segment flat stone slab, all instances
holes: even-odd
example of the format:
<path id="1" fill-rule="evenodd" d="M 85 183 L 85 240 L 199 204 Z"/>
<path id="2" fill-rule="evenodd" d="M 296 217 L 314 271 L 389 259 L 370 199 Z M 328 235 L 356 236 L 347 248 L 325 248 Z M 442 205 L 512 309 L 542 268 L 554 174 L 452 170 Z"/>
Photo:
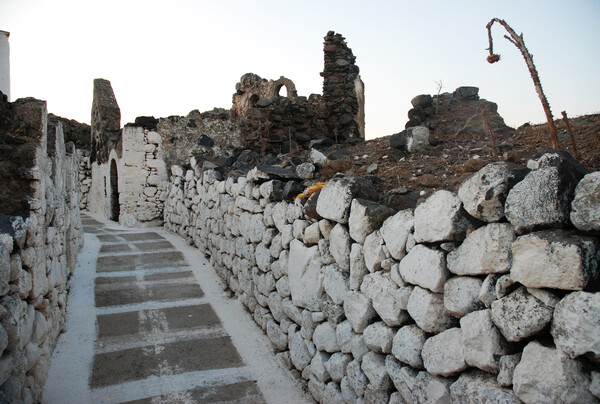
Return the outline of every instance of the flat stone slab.
<path id="1" fill-rule="evenodd" d="M 219 386 L 201 387 L 181 392 L 146 398 L 133 401 L 129 401 L 122 404 L 144 404 L 163 403 L 194 402 L 198 403 L 229 402 L 252 403 L 261 404 L 266 402 L 257 387 L 255 381 L 246 381 L 244 382 Z"/>
<path id="2" fill-rule="evenodd" d="M 97 315 L 98 329 L 98 338 L 100 339 L 123 336 L 133 336 L 139 334 L 145 334 L 151 332 L 153 328 L 158 326 L 164 333 L 185 330 L 191 330 L 203 327 L 214 327 L 220 324 L 218 317 L 209 304 L 200 304 L 202 305 L 178 306 L 155 310 L 147 310 Z"/>
<path id="3" fill-rule="evenodd" d="M 178 374 L 186 372 L 239 367 L 244 365 L 229 337 L 217 337 L 219 338 L 195 339 L 122 350 L 118 351 L 96 354 L 94 358 L 90 387 L 95 388 L 118 384 L 129 381 L 144 379 L 153 376 L 160 376 L 164 374 Z"/>
<path id="4" fill-rule="evenodd" d="M 168 241 L 166 240 L 162 240 L 164 241 L 138 243 L 134 243 L 135 248 L 136 248 L 141 251 L 149 251 L 169 249 L 174 249 L 173 245 Z"/>
<path id="5" fill-rule="evenodd" d="M 153 301 L 172 301 L 195 298 L 200 298 L 205 295 L 197 283 L 191 283 L 182 278 L 181 282 L 165 281 L 158 281 L 114 282 L 95 285 L 95 295 L 96 307 L 105 307 L 125 305 Z"/>
<path id="6" fill-rule="evenodd" d="M 166 252 L 159 252 L 139 254 L 132 254 L 112 255 L 100 256 L 97 261 L 97 273 L 105 272 L 132 271 L 138 269 L 170 268 L 187 266 L 183 254 L 178 251 L 168 251 Z"/>
<path id="7" fill-rule="evenodd" d="M 142 233 L 113 233 L 114 235 L 122 238 L 127 241 L 137 241 L 158 240 L 165 240 L 163 237 L 156 233 L 152 232 L 144 232 Z"/>

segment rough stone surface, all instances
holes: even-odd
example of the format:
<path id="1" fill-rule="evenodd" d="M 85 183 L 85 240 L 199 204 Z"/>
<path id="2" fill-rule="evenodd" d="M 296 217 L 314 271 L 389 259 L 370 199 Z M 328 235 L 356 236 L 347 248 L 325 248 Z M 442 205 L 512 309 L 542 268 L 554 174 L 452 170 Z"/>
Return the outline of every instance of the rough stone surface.
<path id="1" fill-rule="evenodd" d="M 441 190 L 436 192 L 416 208 L 414 214 L 414 238 L 418 243 L 425 242 L 460 241 L 465 237 L 467 231 L 473 227 L 472 221 L 462 207 L 462 202 L 457 195 L 445 190 Z"/>
<path id="2" fill-rule="evenodd" d="M 384 220 L 385 220 L 395 212 L 393 210 L 387 207 L 368 200 L 358 199 L 354 199 L 351 204 L 349 220 L 349 233 L 353 240 L 359 243 L 364 243 L 366 236 L 370 234 L 374 231 L 380 228 Z"/>
<path id="3" fill-rule="evenodd" d="M 424 344 L 427 339 L 426 332 L 421 329 L 416 325 L 412 324 L 403 327 L 399 329 L 393 339 L 392 354 L 400 361 L 409 365 L 414 368 L 419 369 L 423 369 L 423 362 L 421 352 Z"/>
<path id="4" fill-rule="evenodd" d="M 478 308 L 484 304 L 479 300 L 479 294 L 483 283 L 481 279 L 473 277 L 463 276 L 458 276 L 449 279 L 445 284 L 443 292 L 444 296 L 444 306 L 449 313 L 458 318 L 462 317 Z"/>
<path id="5" fill-rule="evenodd" d="M 323 284 L 324 290 L 335 304 L 343 304 L 346 293 L 348 290 L 348 284 L 347 275 L 340 271 L 336 265 L 329 265 L 323 268 L 324 275 Z"/>
<path id="6" fill-rule="evenodd" d="M 340 350 L 339 345 L 337 341 L 335 328 L 329 322 L 325 322 L 318 325 L 315 329 L 313 336 L 313 341 L 316 347 L 320 351 L 325 351 L 331 353 L 336 352 Z"/>
<path id="7" fill-rule="evenodd" d="M 452 402 L 468 404 L 491 403 L 518 404 L 521 402 L 517 397 L 512 390 L 499 386 L 494 376 L 478 370 L 472 370 L 462 374 L 455 383 L 452 384 L 450 388 Z"/>
<path id="8" fill-rule="evenodd" d="M 513 226 L 518 234 L 546 227 L 566 227 L 569 223 L 570 207 L 577 181 L 567 172 L 562 172 L 554 166 L 535 170 L 526 175 L 524 179 L 513 187 L 507 197 L 505 207 L 506 217 Z"/>
<path id="9" fill-rule="evenodd" d="M 346 353 L 337 352 L 333 354 L 325 364 L 327 370 L 333 381 L 337 383 L 341 382 L 342 378 L 346 375 L 347 366 L 353 359 L 351 355 Z"/>
<path id="10" fill-rule="evenodd" d="M 369 273 L 364 260 L 363 249 L 362 245 L 357 243 L 353 243 L 351 247 L 350 256 L 350 269 L 349 286 L 351 290 L 358 290 L 363 281 L 365 275 Z"/>
<path id="11" fill-rule="evenodd" d="M 515 233 L 510 225 L 505 223 L 491 223 L 470 233 L 459 247 L 448 254 L 447 259 L 448 269 L 452 272 L 458 275 L 477 275 L 493 273 L 506 273 L 511 269 L 512 259 L 511 246 L 516 237 Z"/>
<path id="12" fill-rule="evenodd" d="M 503 162 L 492 163 L 487 165 L 462 184 L 458 191 L 458 195 L 462 201 L 465 210 L 472 216 L 480 220 L 487 222 L 497 222 L 505 216 L 504 205 L 508 193 L 515 183 L 521 180 L 525 174 L 524 170 L 520 169 L 513 169 Z"/>
<path id="13" fill-rule="evenodd" d="M 322 270 L 319 257 L 319 251 L 317 245 L 309 248 L 304 247 L 303 243 L 297 240 L 293 240 L 290 244 L 290 250 L 288 262 L 288 272 L 290 288 L 292 299 L 295 305 L 317 311 L 320 309 L 320 297 L 323 290 L 323 279 Z"/>
<path id="14" fill-rule="evenodd" d="M 371 183 L 363 179 L 350 177 L 343 178 L 335 178 L 331 180 L 322 188 L 317 204 L 317 212 L 321 217 L 341 223 L 347 223 L 348 221 L 352 199 L 359 198 L 374 200 L 377 198 L 377 194 Z"/>
<path id="15" fill-rule="evenodd" d="M 340 268 L 341 269 L 346 272 L 350 270 L 350 250 L 351 242 L 349 233 L 345 226 L 338 223 L 330 232 L 330 241 L 329 250 L 331 254 Z"/>
<path id="16" fill-rule="evenodd" d="M 391 382 L 385 366 L 385 356 L 371 351 L 362 358 L 361 368 L 369 380 L 371 386 L 377 389 L 386 389 L 390 387 Z"/>
<path id="17" fill-rule="evenodd" d="M 367 347 L 373 351 L 381 353 L 388 353 L 391 351 L 393 339 L 395 334 L 395 330 L 389 327 L 382 322 L 375 322 L 366 327 L 363 332 L 363 338 Z"/>
<path id="18" fill-rule="evenodd" d="M 423 245 L 417 245 L 408 253 L 400 263 L 399 269 L 403 279 L 407 282 L 430 290 L 435 293 L 442 293 L 444 289 L 444 285 L 450 274 L 446 268 L 446 259 L 444 251 L 434 250 Z"/>
<path id="19" fill-rule="evenodd" d="M 600 357 L 600 293 L 575 292 L 568 295 L 559 302 L 556 306 L 552 320 L 551 333 L 557 348 L 563 351 L 572 358 L 591 352 L 598 357 Z"/>
<path id="20" fill-rule="evenodd" d="M 467 368 L 467 364 L 463 355 L 462 332 L 461 328 L 451 328 L 440 333 L 428 339 L 424 344 L 421 354 L 425 368 L 430 374 L 444 376 L 451 376 Z"/>
<path id="21" fill-rule="evenodd" d="M 371 300 L 374 309 L 384 322 L 389 326 L 398 326 L 403 324 L 410 318 L 406 310 L 409 297 L 412 291 L 412 287 L 408 286 L 400 287 L 393 281 L 388 273 L 377 272 L 365 276 L 360 290 Z"/>
<path id="22" fill-rule="evenodd" d="M 410 295 L 407 306 L 408 313 L 415 321 L 418 326 L 425 331 L 431 333 L 438 333 L 452 327 L 455 323 L 454 318 L 445 310 L 443 302 L 443 295 L 434 293 L 422 288 L 416 286 Z"/>
<path id="23" fill-rule="evenodd" d="M 344 307 L 344 311 L 347 318 L 355 332 L 362 333 L 369 322 L 376 314 L 369 299 L 360 292 L 352 291 L 347 292 L 347 293 L 343 303 Z"/>
<path id="24" fill-rule="evenodd" d="M 556 402 L 573 403 L 592 403 L 596 400 L 588 389 L 590 382 L 589 377 L 585 374 L 581 363 L 568 357 L 564 352 L 551 348 L 545 347 L 536 341 L 532 341 L 524 348 L 521 360 L 514 371 L 513 380 L 514 390 L 520 400 L 526 403 Z"/>
<path id="25" fill-rule="evenodd" d="M 347 365 L 347 375 L 351 386 L 355 392 L 359 397 L 363 397 L 365 389 L 368 387 L 369 380 L 365 374 L 361 367 L 361 362 L 355 359 Z"/>
<path id="26" fill-rule="evenodd" d="M 383 247 L 383 239 L 379 230 L 376 230 L 365 238 L 363 253 L 366 267 L 370 272 L 374 272 L 381 269 L 381 263 L 386 257 Z"/>
<path id="27" fill-rule="evenodd" d="M 569 231 L 555 230 L 544 230 L 519 237 L 512 245 L 513 265 L 511 271 L 511 276 L 514 281 L 533 288 L 553 288 L 567 290 L 581 290 L 600 279 L 600 241 L 596 238 L 576 235 Z"/>
<path id="28" fill-rule="evenodd" d="M 450 387 L 453 381 L 444 377 L 432 375 L 424 371 L 418 373 L 414 382 L 412 390 L 412 396 L 415 403 L 451 403 L 450 391 Z"/>
<path id="29" fill-rule="evenodd" d="M 499 300 L 493 302 L 491 306 L 491 319 L 508 341 L 516 342 L 532 336 L 538 333 L 546 327 L 551 322 L 554 309 L 547 306 L 528 292 L 523 286 L 511 294 Z"/>
<path id="30" fill-rule="evenodd" d="M 521 352 L 516 354 L 502 356 L 499 361 L 499 372 L 497 378 L 498 384 L 502 386 L 512 386 L 513 382 L 513 378 L 514 370 L 520 361 L 521 359 Z"/>
<path id="31" fill-rule="evenodd" d="M 412 232 L 414 225 L 414 214 L 411 208 L 399 212 L 387 218 L 383 223 L 380 230 L 381 234 L 392 257 L 397 260 L 401 260 L 406 254 L 406 245 L 409 234 Z"/>
<path id="32" fill-rule="evenodd" d="M 462 331 L 462 344 L 465 361 L 468 365 L 476 367 L 487 372 L 495 373 L 499 371 L 501 356 L 509 353 L 509 348 L 508 344 L 500 332 L 495 326 L 491 318 L 491 311 L 488 309 L 473 312 L 461 318 L 460 323 Z"/>
<path id="33" fill-rule="evenodd" d="M 575 196 L 572 202 L 570 217 L 572 223 L 580 230 L 600 234 L 600 172 L 595 172 L 586 175 L 578 184 L 575 190 Z"/>

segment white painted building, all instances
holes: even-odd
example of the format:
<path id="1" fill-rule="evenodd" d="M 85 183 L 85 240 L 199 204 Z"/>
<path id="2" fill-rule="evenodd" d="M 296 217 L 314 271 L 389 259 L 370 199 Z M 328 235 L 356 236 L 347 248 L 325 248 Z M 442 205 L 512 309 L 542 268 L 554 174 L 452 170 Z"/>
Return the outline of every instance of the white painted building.
<path id="1" fill-rule="evenodd" d="M 0 91 L 6 95 L 7 95 L 9 101 L 11 100 L 10 93 L 10 62 L 9 57 L 10 53 L 9 44 L 9 37 L 10 33 L 5 31 L 0 31 Z"/>

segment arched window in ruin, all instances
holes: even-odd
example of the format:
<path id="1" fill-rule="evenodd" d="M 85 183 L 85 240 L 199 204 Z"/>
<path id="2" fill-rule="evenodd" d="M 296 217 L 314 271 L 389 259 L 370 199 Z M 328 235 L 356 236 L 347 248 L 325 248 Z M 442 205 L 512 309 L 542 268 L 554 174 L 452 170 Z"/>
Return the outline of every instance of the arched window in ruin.
<path id="1" fill-rule="evenodd" d="M 295 98 L 298 96 L 295 85 L 291 80 L 281 76 L 277 81 L 272 82 L 271 89 L 269 96 L 269 98 L 277 97 L 279 96 L 291 98 Z"/>
<path id="2" fill-rule="evenodd" d="M 249 98 L 249 99 L 248 103 L 249 107 L 254 107 L 258 101 L 259 100 L 259 96 L 256 94 L 252 94 Z"/>
<path id="3" fill-rule="evenodd" d="M 110 193 L 109 197 L 110 199 L 110 220 L 119 221 L 120 211 L 119 197 L 118 180 L 118 174 L 116 161 L 112 158 L 110 168 Z"/>

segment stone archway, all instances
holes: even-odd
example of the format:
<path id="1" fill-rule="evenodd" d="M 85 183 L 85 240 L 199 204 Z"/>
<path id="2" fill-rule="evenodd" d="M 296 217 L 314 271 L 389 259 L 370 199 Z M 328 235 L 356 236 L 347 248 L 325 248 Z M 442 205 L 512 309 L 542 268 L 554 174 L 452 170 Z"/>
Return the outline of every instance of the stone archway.
<path id="1" fill-rule="evenodd" d="M 278 97 L 276 96 L 281 96 L 289 98 L 294 98 L 298 97 L 297 92 L 295 85 L 291 80 L 282 76 L 277 80 L 271 83 L 271 90 L 269 93 L 269 98 Z M 280 94 L 280 92 L 285 86 L 286 94 L 284 95 Z"/>
<path id="2" fill-rule="evenodd" d="M 119 221 L 120 211 L 119 195 L 118 180 L 118 173 L 116 161 L 112 158 L 110 166 L 110 193 L 109 197 L 110 201 L 110 220 Z"/>

